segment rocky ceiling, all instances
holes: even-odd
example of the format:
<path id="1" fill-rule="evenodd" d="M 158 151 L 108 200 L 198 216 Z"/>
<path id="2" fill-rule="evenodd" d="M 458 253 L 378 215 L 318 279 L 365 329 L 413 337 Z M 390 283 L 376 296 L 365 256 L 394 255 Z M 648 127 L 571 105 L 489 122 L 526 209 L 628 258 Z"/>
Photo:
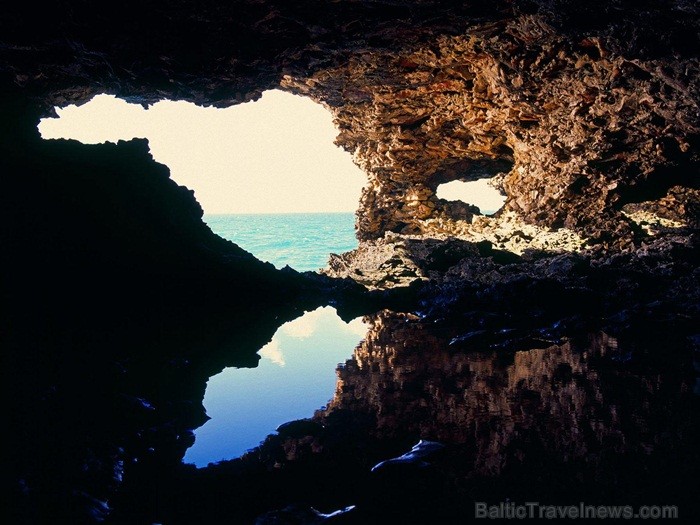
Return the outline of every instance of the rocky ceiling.
<path id="1" fill-rule="evenodd" d="M 434 195 L 438 183 L 495 176 L 508 201 L 494 221 L 515 219 L 547 229 L 568 228 L 590 243 L 609 248 L 628 246 L 637 231 L 650 220 L 682 228 L 698 226 L 697 174 L 700 146 L 700 62 L 697 55 L 700 7 L 695 1 L 569 0 L 458 2 L 439 0 L 303 0 L 173 1 L 144 0 L 107 3 L 58 1 L 39 9 L 27 2 L 8 8 L 1 21 L 0 71 L 2 83 L 34 99 L 45 115 L 56 105 L 84 102 L 101 91 L 146 104 L 163 99 L 186 100 L 205 105 L 227 106 L 256 98 L 263 90 L 278 87 L 313 98 L 333 111 L 339 131 L 337 141 L 369 175 L 358 212 L 358 236 L 366 240 L 380 238 L 386 233 L 423 234 L 469 233 L 475 209 L 455 208 Z"/>

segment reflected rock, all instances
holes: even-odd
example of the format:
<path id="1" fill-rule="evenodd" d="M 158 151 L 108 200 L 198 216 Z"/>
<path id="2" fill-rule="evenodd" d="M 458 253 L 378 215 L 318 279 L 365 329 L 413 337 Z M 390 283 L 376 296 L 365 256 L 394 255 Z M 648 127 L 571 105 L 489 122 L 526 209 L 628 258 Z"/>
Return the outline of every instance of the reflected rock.
<path id="1" fill-rule="evenodd" d="M 476 338 L 457 347 L 449 344 L 465 328 L 425 322 L 412 315 L 384 311 L 364 318 L 371 328 L 350 359 L 337 369 L 337 387 L 333 400 L 309 421 L 289 424 L 290 431 L 271 436 L 258 448 L 240 459 L 193 472 L 183 472 L 171 501 L 197 501 L 198 519 L 211 514 L 244 520 L 262 516 L 269 509 L 283 509 L 292 504 L 328 510 L 356 504 L 355 510 L 342 518 L 344 523 L 440 523 L 473 518 L 474 501 L 541 501 L 550 504 L 648 504 L 654 502 L 679 506 L 682 517 L 693 515 L 694 482 L 700 460 L 696 444 L 700 435 L 697 417 L 698 399 L 693 393 L 692 347 L 615 338 L 601 331 L 573 338 L 561 333 L 561 342 L 524 350 L 493 350 L 487 340 Z M 176 522 L 192 523 L 192 509 L 177 504 L 166 513 Z M 420 439 L 424 444 L 405 454 Z M 427 446 L 436 441 L 444 447 Z M 230 501 L 223 510 L 221 500 Z"/>
<path id="2" fill-rule="evenodd" d="M 327 409 L 317 415 L 323 421 L 339 410 L 365 414 L 375 419 L 374 436 L 381 439 L 409 435 L 464 447 L 472 457 L 470 475 L 496 475 L 515 464 L 522 463 L 527 449 L 536 444 L 553 460 L 567 462 L 582 458 L 588 464 L 603 461 L 609 453 L 650 453 L 664 441 L 662 429 L 665 425 L 663 399 L 669 402 L 687 392 L 688 385 L 678 369 L 671 375 L 624 365 L 630 358 L 628 353 L 620 348 L 617 340 L 603 333 L 594 334 L 581 341 L 568 340 L 561 344 L 512 353 L 494 352 L 475 344 L 472 352 L 452 351 L 442 334 L 437 334 L 427 325 L 409 319 L 406 315 L 385 312 L 369 318 L 372 326 L 366 338 L 356 349 L 354 358 L 339 369 L 336 396 Z M 644 421 L 645 431 L 638 427 Z"/>
<path id="3" fill-rule="evenodd" d="M 339 369 L 335 399 L 315 416 L 328 427 L 327 437 L 340 420 L 371 421 L 365 428 L 376 446 L 396 446 L 410 439 L 436 440 L 448 446 L 435 464 L 447 478 L 471 486 L 468 493 L 492 496 L 567 500 L 587 494 L 596 501 L 635 500 L 642 494 L 665 494 L 675 500 L 689 498 L 684 484 L 698 463 L 691 436 L 697 436 L 697 420 L 689 409 L 698 403 L 692 395 L 693 374 L 688 372 L 689 354 L 680 349 L 634 347 L 601 332 L 539 348 L 513 352 L 496 352 L 475 343 L 472 351 L 449 348 L 450 335 L 403 314 L 385 312 L 367 318 L 372 327 L 352 359 Z M 648 356 L 662 352 L 669 358 L 660 368 L 657 358 Z"/>

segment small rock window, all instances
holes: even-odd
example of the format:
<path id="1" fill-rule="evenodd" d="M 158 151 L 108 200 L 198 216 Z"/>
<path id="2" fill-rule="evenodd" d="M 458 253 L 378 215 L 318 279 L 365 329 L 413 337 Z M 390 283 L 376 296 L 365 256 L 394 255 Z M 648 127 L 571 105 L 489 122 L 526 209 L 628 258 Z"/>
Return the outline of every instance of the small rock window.
<path id="1" fill-rule="evenodd" d="M 479 180 L 468 181 L 454 180 L 450 182 L 439 185 L 436 192 L 437 197 L 449 201 L 459 201 L 478 207 L 482 215 L 492 215 L 498 211 L 505 203 L 506 197 L 501 190 L 497 188 L 497 183 L 492 179 L 477 179 Z"/>

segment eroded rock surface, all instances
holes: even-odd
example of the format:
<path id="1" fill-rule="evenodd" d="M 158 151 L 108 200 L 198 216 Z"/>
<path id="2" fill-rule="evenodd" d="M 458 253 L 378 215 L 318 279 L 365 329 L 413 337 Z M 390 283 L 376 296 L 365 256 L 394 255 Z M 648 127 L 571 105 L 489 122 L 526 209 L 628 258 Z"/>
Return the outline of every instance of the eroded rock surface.
<path id="1" fill-rule="evenodd" d="M 50 105 L 84 101 L 101 91 L 148 103 L 167 98 L 224 106 L 253 98 L 276 85 L 319 101 L 334 113 L 340 132 L 337 142 L 352 153 L 370 177 L 358 211 L 358 235 L 363 239 L 381 238 L 386 232 L 428 234 L 445 229 L 469 232 L 474 210 L 454 207 L 434 196 L 437 184 L 455 179 L 468 180 L 499 175 L 507 200 L 504 209 L 515 212 L 521 220 L 547 228 L 570 227 L 592 242 L 618 248 L 630 245 L 635 225 L 619 210 L 626 204 L 646 202 L 655 210 L 684 191 L 688 205 L 677 211 L 679 225 L 697 224 L 697 194 L 687 192 L 697 186 L 699 114 L 698 7 L 694 2 L 610 2 L 540 1 L 461 4 L 437 0 L 394 1 L 286 2 L 243 0 L 229 3 L 205 2 L 198 5 L 124 2 L 100 7 L 72 1 L 37 13 L 24 6 L 13 6 L 3 19 L 2 81 L 19 85 L 48 110 Z"/>
<path id="2" fill-rule="evenodd" d="M 527 221 L 549 227 L 569 226 L 597 239 L 604 233 L 620 239 L 629 238 L 629 226 L 619 213 L 620 206 L 648 193 L 659 199 L 674 185 L 692 182 L 697 171 L 698 97 L 698 62 L 696 57 L 665 59 L 639 56 L 603 32 L 569 33 L 545 15 L 519 15 L 467 28 L 461 35 L 440 35 L 428 44 L 380 52 L 371 50 L 332 70 L 316 72 L 302 82 L 287 77 L 282 83 L 330 104 L 342 130 L 337 142 L 355 154 L 356 161 L 371 175 L 358 216 L 361 237 L 380 237 L 384 232 L 427 233 L 434 231 L 429 219 L 451 219 L 450 214 L 434 195 L 438 183 L 456 179 L 471 180 L 506 173 L 502 186 L 508 198 L 505 206 Z"/>

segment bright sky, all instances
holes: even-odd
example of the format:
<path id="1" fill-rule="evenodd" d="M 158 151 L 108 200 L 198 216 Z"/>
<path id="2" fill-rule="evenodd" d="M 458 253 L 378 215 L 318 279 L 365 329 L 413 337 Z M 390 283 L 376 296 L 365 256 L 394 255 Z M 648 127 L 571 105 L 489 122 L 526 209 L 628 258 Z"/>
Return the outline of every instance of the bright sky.
<path id="1" fill-rule="evenodd" d="M 256 368 L 227 368 L 208 380 L 203 402 L 210 420 L 195 431 L 195 445 L 187 450 L 184 461 L 202 467 L 211 462 L 238 457 L 258 444 L 281 424 L 296 419 L 307 418 L 333 398 L 337 381 L 336 370 L 339 364 L 351 359 L 355 348 L 368 331 L 368 326 L 359 318 L 349 323 L 342 321 L 332 307 L 322 307 L 281 326 L 270 341 L 259 352 L 262 358 Z"/>
<path id="2" fill-rule="evenodd" d="M 39 128 L 43 138 L 72 138 L 84 143 L 116 142 L 137 137 L 148 138 L 154 160 L 169 166 L 174 181 L 193 190 L 206 214 L 254 213 L 352 212 L 357 209 L 361 189 L 366 180 L 365 174 L 353 163 L 349 154 L 333 144 L 337 134 L 330 112 L 309 99 L 277 90 L 265 91 L 260 100 L 223 109 L 199 107 L 191 103 L 167 101 L 158 102 L 146 110 L 141 105 L 128 103 L 109 95 L 99 95 L 84 105 L 57 108 L 58 118 L 41 120 Z M 437 193 L 440 198 L 463 201 L 479 206 L 483 212 L 493 212 L 501 207 L 505 199 L 483 179 L 471 182 L 454 181 L 440 186 Z"/>
<path id="3" fill-rule="evenodd" d="M 72 138 L 85 143 L 115 142 L 136 137 L 148 138 L 154 160 L 169 166 L 174 181 L 195 191 L 196 198 L 208 214 L 233 213 L 352 212 L 357 209 L 361 189 L 366 180 L 365 174 L 353 163 L 349 154 L 332 143 L 337 135 L 330 112 L 309 99 L 274 90 L 265 92 L 259 101 L 234 106 L 226 109 L 204 108 L 185 102 L 162 101 L 146 109 L 108 95 L 100 95 L 82 106 L 57 109 L 58 119 L 43 119 L 38 127 L 43 138 Z"/>
<path id="4" fill-rule="evenodd" d="M 457 180 L 438 186 L 436 193 L 437 197 L 447 200 L 460 200 L 464 202 L 478 206 L 482 214 L 489 214 L 493 213 L 502 207 L 506 199 L 500 192 L 488 184 L 489 179 L 478 179 L 480 180 L 466 182 Z"/>

